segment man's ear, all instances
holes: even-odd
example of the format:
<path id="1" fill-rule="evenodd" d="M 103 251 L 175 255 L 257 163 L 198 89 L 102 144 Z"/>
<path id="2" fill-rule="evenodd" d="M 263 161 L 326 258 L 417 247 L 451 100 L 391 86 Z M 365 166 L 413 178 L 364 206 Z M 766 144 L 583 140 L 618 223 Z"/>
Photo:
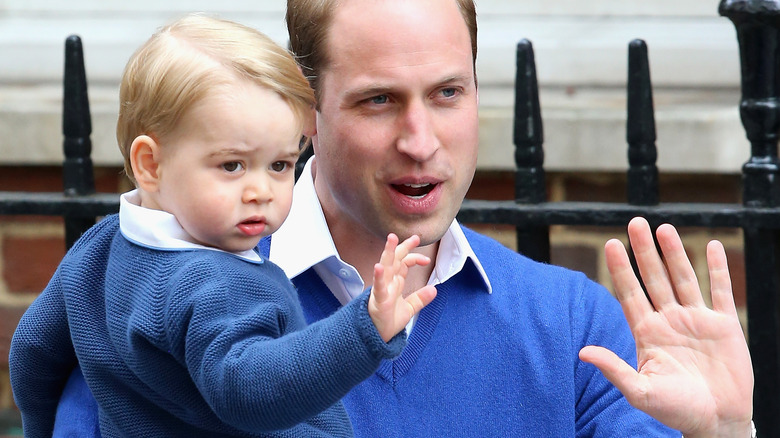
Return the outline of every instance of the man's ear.
<path id="1" fill-rule="evenodd" d="M 317 113 L 316 109 L 313 107 L 305 112 L 303 119 L 303 129 L 302 131 L 303 135 L 309 138 L 313 137 L 317 133 L 316 122 L 316 117 Z"/>
<path id="2" fill-rule="evenodd" d="M 310 108 L 304 115 L 303 120 L 303 124 L 302 135 L 306 137 L 308 146 L 313 149 L 315 141 L 315 137 L 317 133 L 316 120 L 317 112 L 314 108 Z"/>
<path id="3" fill-rule="evenodd" d="M 160 171 L 159 167 L 160 161 L 160 147 L 156 140 L 147 135 L 140 135 L 134 139 L 130 149 L 130 161 L 134 176 L 138 187 L 146 192 L 151 193 L 156 192 L 158 188 L 160 176 Z"/>

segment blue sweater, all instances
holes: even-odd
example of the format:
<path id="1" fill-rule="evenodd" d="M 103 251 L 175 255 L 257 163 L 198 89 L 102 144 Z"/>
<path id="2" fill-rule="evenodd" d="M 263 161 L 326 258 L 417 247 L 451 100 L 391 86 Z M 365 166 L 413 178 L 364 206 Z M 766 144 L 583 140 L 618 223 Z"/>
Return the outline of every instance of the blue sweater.
<path id="1" fill-rule="evenodd" d="M 632 364 L 636 364 L 635 344 L 618 302 L 606 289 L 581 274 L 563 268 L 535 262 L 478 233 L 464 229 L 467 238 L 490 279 L 493 291 L 489 294 L 474 265 L 469 261 L 460 273 L 437 287 L 438 294 L 434 301 L 422 310 L 401 355 L 393 361 L 384 361 L 374 375 L 354 388 L 343 400 L 358 437 L 672 437 L 679 438 L 681 433 L 670 430 L 642 412 L 631 407 L 618 390 L 593 366 L 578 359 L 578 352 L 585 345 L 604 345 Z M 310 269 L 294 279 L 307 320 L 314 323 L 335 311 L 339 304 L 314 271 Z M 259 246 L 267 254 L 267 238 Z"/>
<path id="2" fill-rule="evenodd" d="M 10 362 L 14 396 L 22 412 L 26 436 L 51 436 L 54 409 L 76 358 L 100 408 L 100 427 L 102 436 L 352 436 L 349 420 L 339 399 L 360 381 L 373 374 L 382 359 L 397 356 L 405 342 L 401 334 L 385 345 L 376 331 L 366 309 L 367 293 L 323 321 L 307 326 L 294 288 L 281 270 L 270 262 L 252 263 L 227 253 L 207 250 L 165 251 L 138 246 L 120 235 L 116 217 L 108 217 L 85 235 L 64 259 L 46 289 L 25 314 L 13 338 Z"/>
<path id="3" fill-rule="evenodd" d="M 488 294 L 473 265 L 467 264 L 463 271 L 438 287 L 438 297 L 422 311 L 402 354 L 393 361 L 384 361 L 375 374 L 348 393 L 343 400 L 358 437 L 494 436 L 499 437 L 680 437 L 679 433 L 666 428 L 630 405 L 596 368 L 577 359 L 579 349 L 588 344 L 604 345 L 635 365 L 635 345 L 617 301 L 603 288 L 580 274 L 561 268 L 534 262 L 479 234 L 463 230 L 491 280 L 494 293 Z M 316 321 L 335 311 L 339 304 L 311 269 L 294 279 L 307 321 Z M 74 381 L 59 407 L 84 411 L 86 407 L 75 394 L 84 386 L 79 373 L 74 373 Z M 266 255 L 269 241 L 265 238 L 259 245 Z M 91 436 L 88 428 L 83 426 L 79 436 Z"/>

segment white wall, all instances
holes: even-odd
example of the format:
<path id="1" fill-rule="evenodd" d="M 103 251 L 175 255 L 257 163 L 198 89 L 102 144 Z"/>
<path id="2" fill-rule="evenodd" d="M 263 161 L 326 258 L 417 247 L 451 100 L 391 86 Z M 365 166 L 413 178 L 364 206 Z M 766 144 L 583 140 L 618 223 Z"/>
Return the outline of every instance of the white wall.
<path id="1" fill-rule="evenodd" d="M 535 49 L 545 127 L 546 167 L 551 170 L 572 169 L 614 170 L 625 168 L 625 84 L 628 42 L 635 37 L 648 41 L 658 123 L 659 166 L 668 171 L 738 172 L 750 152 L 737 112 L 739 93 L 739 58 L 734 28 L 728 19 L 717 15 L 717 0 L 600 0 L 588 2 L 573 0 L 477 0 L 479 35 L 478 75 L 480 80 L 481 129 L 480 167 L 504 169 L 512 166 L 511 122 L 516 42 L 525 37 L 531 40 Z M 157 27 L 183 13 L 200 9 L 259 28 L 281 44 L 287 44 L 282 0 L 235 0 L 227 2 L 196 0 L 114 2 L 104 1 L 0 0 L 0 157 L 0 163 L 58 163 L 62 159 L 60 130 L 63 41 L 70 34 L 79 34 L 83 40 L 93 118 L 93 157 L 98 164 L 118 164 L 120 160 L 113 137 L 118 79 L 128 57 Z"/>

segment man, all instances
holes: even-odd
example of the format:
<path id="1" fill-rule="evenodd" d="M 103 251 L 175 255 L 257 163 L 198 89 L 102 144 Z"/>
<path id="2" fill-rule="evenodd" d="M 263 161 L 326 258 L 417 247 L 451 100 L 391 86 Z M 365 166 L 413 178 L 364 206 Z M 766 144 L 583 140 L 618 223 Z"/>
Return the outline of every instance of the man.
<path id="1" fill-rule="evenodd" d="M 635 220 L 628 230 L 657 312 L 645 298 L 618 242 L 607 244 L 607 259 L 630 325 L 637 337 L 640 371 L 636 371 L 635 343 L 617 302 L 601 287 L 570 271 L 533 262 L 476 233 L 461 228 L 454 219 L 475 171 L 477 148 L 476 20 L 472 0 L 288 0 L 288 25 L 292 48 L 317 95 L 316 128 L 312 134 L 314 153 L 297 186 L 288 222 L 260 247 L 294 279 L 308 321 L 321 319 L 370 285 L 372 264 L 390 230 L 402 238 L 419 233 L 422 253 L 435 261 L 428 268 L 408 272 L 407 291 L 428 283 L 437 285 L 438 297 L 410 324 L 408 346 L 398 359 L 387 363 L 343 399 L 358 437 L 440 436 L 680 436 L 630 405 L 628 401 L 688 436 L 750 436 L 752 382 L 749 359 L 733 307 L 722 247 L 710 247 L 714 310 L 705 308 L 678 237 L 669 226 L 657 231 L 669 270 L 655 251 L 646 222 Z M 580 358 L 599 365 L 625 397 L 594 367 Z M 621 358 L 603 349 L 587 345 L 603 345 Z M 60 406 L 68 406 L 67 391 Z"/>
<path id="2" fill-rule="evenodd" d="M 324 1 L 288 0 L 287 21 L 291 47 L 317 95 L 316 132 L 311 133 L 315 155 L 297 185 L 290 219 L 271 240 L 270 255 L 294 279 L 310 322 L 321 318 L 362 291 L 371 277 L 371 261 L 381 249 L 387 232 L 421 235 L 421 251 L 436 263 L 408 274 L 407 291 L 429 282 L 437 285 L 439 296 L 414 322 L 405 352 L 347 395 L 345 402 L 358 436 L 501 436 L 678 436 L 631 407 L 595 368 L 578 360 L 579 348 L 592 343 L 603 344 L 633 364 L 635 347 L 618 307 L 595 285 L 558 268 L 534 264 L 469 231 L 462 231 L 454 219 L 474 175 L 478 143 L 477 84 L 474 69 L 476 53 L 476 18 L 471 0 L 358 0 Z M 689 436 L 714 436 L 728 422 L 749 437 L 750 410 L 722 415 L 709 405 L 729 399 L 685 393 L 679 385 L 662 394 L 655 385 L 681 383 L 673 378 L 648 380 L 649 374 L 667 372 L 670 365 L 651 353 L 640 352 L 644 375 L 628 374 L 621 361 L 596 348 L 583 349 L 583 358 L 602 366 L 634 403 Z M 654 300 L 681 313 L 667 273 L 646 236 L 651 231 L 638 220 L 628 229 L 641 249 L 648 276 L 659 285 Z M 693 275 L 679 246 L 671 282 Z M 627 304 L 629 321 L 640 335 L 648 319 Z M 681 303 L 702 306 L 701 295 L 686 285 Z M 620 253 L 611 242 L 608 253 L 611 266 L 620 274 Z M 752 375 L 738 381 L 747 397 L 742 406 L 751 404 Z M 749 371 L 744 337 L 733 344 Z M 664 330 L 665 342 L 677 342 L 679 333 Z M 708 407 L 697 412 L 683 402 L 692 400 Z M 729 333 L 742 336 L 733 313 Z M 666 244 L 675 240 L 666 228 L 660 230 Z M 631 387 L 627 377 L 642 383 L 643 388 Z M 682 359 L 674 360 L 675 367 L 686 368 Z M 627 291 L 636 291 L 623 282 L 617 285 Z M 651 352 L 663 343 L 655 342 L 646 349 Z"/>

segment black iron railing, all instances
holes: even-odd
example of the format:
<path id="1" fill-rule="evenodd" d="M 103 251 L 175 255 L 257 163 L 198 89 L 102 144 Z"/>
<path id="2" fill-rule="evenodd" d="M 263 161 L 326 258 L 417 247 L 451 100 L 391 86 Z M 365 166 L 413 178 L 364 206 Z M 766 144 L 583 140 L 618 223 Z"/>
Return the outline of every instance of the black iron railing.
<path id="1" fill-rule="evenodd" d="M 751 158 L 742 168 L 743 204 L 659 203 L 655 126 L 647 47 L 642 40 L 631 41 L 628 50 L 628 74 L 627 137 L 628 148 L 627 199 L 625 203 L 579 202 L 547 202 L 546 197 L 542 124 L 532 43 L 523 39 L 517 46 L 517 71 L 515 89 L 514 139 L 516 168 L 515 201 L 466 200 L 457 217 L 465 223 L 510 224 L 516 228 L 518 250 L 536 260 L 550 261 L 549 227 L 554 225 L 623 226 L 634 216 L 644 216 L 653 225 L 667 222 L 679 227 L 726 227 L 743 229 L 744 238 L 749 342 L 755 374 L 754 417 L 760 436 L 780 437 L 780 324 L 778 268 L 780 241 L 780 162 L 776 153 L 780 124 L 780 1 L 754 0 L 722 0 L 718 11 L 733 21 L 739 42 L 742 72 L 741 118 L 751 145 Z M 65 217 L 66 243 L 68 247 L 100 217 L 118 210 L 118 194 L 95 194 L 91 157 L 91 124 L 81 41 L 73 35 L 66 42 L 63 116 L 64 152 L 64 193 L 0 192 L 0 214 L 61 216 Z"/>
<path id="2" fill-rule="evenodd" d="M 627 127 L 628 159 L 626 203 L 546 202 L 543 162 L 542 133 L 533 51 L 529 41 L 518 43 L 514 132 L 516 171 L 516 201 L 465 201 L 458 216 L 460 221 L 472 223 L 510 224 L 516 226 L 518 250 L 534 259 L 550 262 L 549 227 L 553 225 L 624 226 L 633 216 L 644 216 L 654 227 L 666 221 L 678 227 L 730 227 L 743 229 L 749 341 L 755 377 L 754 418 L 760 436 L 780 437 L 780 278 L 780 161 L 778 157 L 778 136 L 780 132 L 780 0 L 722 0 L 718 12 L 734 22 L 740 49 L 742 98 L 740 104 L 740 115 L 751 146 L 751 157 L 742 169 L 743 204 L 659 203 L 658 170 L 656 166 L 655 125 L 647 49 L 643 41 L 635 40 L 629 44 Z"/>

